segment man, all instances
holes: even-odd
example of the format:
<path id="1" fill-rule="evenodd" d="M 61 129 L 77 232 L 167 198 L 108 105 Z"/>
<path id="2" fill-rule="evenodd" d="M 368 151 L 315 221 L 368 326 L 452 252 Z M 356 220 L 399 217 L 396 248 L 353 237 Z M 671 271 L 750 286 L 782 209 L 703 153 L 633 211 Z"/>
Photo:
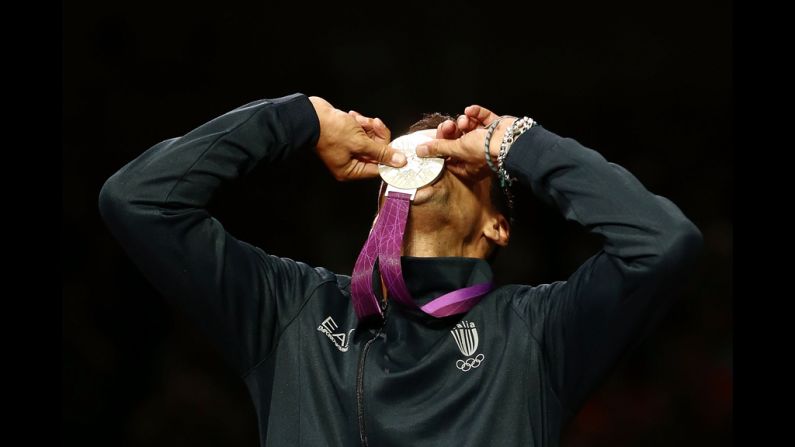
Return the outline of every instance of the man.
<path id="1" fill-rule="evenodd" d="M 565 281 L 539 285 L 507 285 L 490 290 L 467 312 L 441 317 L 393 301 L 375 269 L 373 284 L 383 318 L 358 319 L 352 304 L 351 277 L 272 255 L 234 238 L 204 209 L 218 186 L 248 173 L 259 163 L 277 163 L 295 152 L 314 149 L 338 181 L 378 176 L 378 163 L 400 168 L 407 160 L 388 145 L 391 135 L 382 121 L 335 109 L 323 99 L 298 95 L 254 102 L 214 119 L 183 136 L 158 143 L 112 176 L 102 188 L 99 205 L 103 218 L 131 258 L 161 293 L 177 302 L 220 345 L 249 388 L 259 419 L 262 446 L 417 446 L 558 446 L 561 429 L 622 354 L 640 341 L 672 300 L 670 289 L 683 279 L 701 246 L 701 234 L 673 203 L 646 190 L 630 173 L 572 139 L 562 138 L 536 124 L 525 130 L 505 152 L 503 135 L 516 125 L 516 118 L 500 117 L 483 107 L 471 106 L 456 120 L 438 124 L 436 138 L 417 148 L 417 155 L 447 158 L 441 178 L 417 191 L 402 244 L 402 273 L 411 296 L 419 307 L 446 293 L 492 279 L 487 258 L 494 248 L 508 244 L 510 226 L 491 198 L 495 181 L 484 153 L 521 187 L 559 208 L 563 215 L 604 238 L 603 247 Z"/>

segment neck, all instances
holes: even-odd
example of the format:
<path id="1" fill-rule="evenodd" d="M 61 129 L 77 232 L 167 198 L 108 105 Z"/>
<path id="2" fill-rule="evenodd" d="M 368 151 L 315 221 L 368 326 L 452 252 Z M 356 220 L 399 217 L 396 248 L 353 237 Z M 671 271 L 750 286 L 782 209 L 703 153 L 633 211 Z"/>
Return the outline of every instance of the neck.
<path id="1" fill-rule="evenodd" d="M 465 253 L 470 251 L 460 239 L 450 237 L 441 232 L 436 233 L 417 233 L 407 234 L 404 240 L 403 253 L 404 256 L 424 257 L 447 257 L 451 256 L 458 257 L 466 257 Z"/>
<path id="2" fill-rule="evenodd" d="M 488 245 L 484 238 L 466 234 L 452 222 L 445 222 L 440 220 L 437 213 L 430 219 L 424 219 L 421 212 L 416 213 L 412 210 L 414 214 L 410 214 L 406 227 L 403 244 L 403 255 L 418 257 L 466 257 L 481 258 L 488 250 Z"/>

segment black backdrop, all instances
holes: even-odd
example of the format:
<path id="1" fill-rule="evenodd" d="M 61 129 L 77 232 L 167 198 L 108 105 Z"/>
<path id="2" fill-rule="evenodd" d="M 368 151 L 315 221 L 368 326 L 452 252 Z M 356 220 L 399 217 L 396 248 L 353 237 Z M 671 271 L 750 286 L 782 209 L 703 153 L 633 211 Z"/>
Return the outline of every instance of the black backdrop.
<path id="1" fill-rule="evenodd" d="M 300 92 L 324 97 L 337 107 L 383 118 L 397 136 L 424 111 L 458 114 L 470 103 L 480 103 L 502 114 L 530 115 L 559 135 L 573 137 L 633 172 L 650 190 L 673 200 L 704 231 L 705 251 L 677 306 L 639 350 L 623 361 L 564 433 L 563 446 L 723 446 L 731 444 L 732 362 L 732 10 L 730 2 L 629 2 L 433 4 L 330 3 L 229 1 L 209 3 L 182 1 L 63 4 L 63 375 L 63 425 L 65 445 L 174 446 L 257 445 L 254 411 L 242 382 L 226 367 L 216 349 L 150 287 L 100 222 L 96 199 L 104 179 L 156 142 L 179 135 L 216 116 L 251 100 Z M 275 167 L 263 166 L 242 181 L 222 188 L 210 209 L 236 237 L 276 254 L 349 273 L 375 210 L 376 182 L 336 183 L 310 152 Z M 598 248 L 597 241 L 557 215 L 554 210 L 525 198 L 509 249 L 502 252 L 495 268 L 502 282 L 540 283 L 563 279 Z M 334 219 L 315 219 L 332 212 Z"/>

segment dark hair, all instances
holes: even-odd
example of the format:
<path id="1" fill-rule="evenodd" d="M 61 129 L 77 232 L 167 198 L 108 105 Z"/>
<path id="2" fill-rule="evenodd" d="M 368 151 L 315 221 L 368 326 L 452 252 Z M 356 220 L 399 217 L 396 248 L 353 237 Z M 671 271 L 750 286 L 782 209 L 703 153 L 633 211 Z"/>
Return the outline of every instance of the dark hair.
<path id="1" fill-rule="evenodd" d="M 500 213 L 508 220 L 510 224 L 513 224 L 512 210 L 509 204 L 508 200 L 496 179 L 492 178 L 490 193 L 490 199 L 496 210 Z M 455 121 L 455 118 L 449 115 L 433 112 L 435 113 L 425 113 L 420 120 L 411 125 L 408 130 L 409 134 L 417 131 L 431 129 L 436 129 L 438 125 L 448 120 Z"/>

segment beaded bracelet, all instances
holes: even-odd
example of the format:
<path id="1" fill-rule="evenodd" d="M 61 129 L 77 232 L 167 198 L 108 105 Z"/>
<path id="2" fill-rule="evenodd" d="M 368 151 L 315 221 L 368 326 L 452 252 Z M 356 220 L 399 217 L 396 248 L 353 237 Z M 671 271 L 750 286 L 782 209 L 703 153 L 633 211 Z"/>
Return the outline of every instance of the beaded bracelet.
<path id="1" fill-rule="evenodd" d="M 493 134 L 500 121 L 501 121 L 505 118 L 499 118 L 491 123 L 487 128 L 487 134 L 486 132 L 484 147 L 485 145 L 485 155 L 486 161 L 488 165 L 494 173 L 499 175 L 499 170 L 492 162 L 490 153 L 489 144 Z"/>

